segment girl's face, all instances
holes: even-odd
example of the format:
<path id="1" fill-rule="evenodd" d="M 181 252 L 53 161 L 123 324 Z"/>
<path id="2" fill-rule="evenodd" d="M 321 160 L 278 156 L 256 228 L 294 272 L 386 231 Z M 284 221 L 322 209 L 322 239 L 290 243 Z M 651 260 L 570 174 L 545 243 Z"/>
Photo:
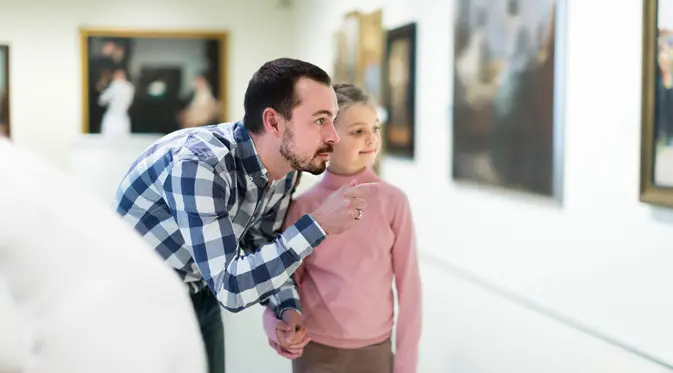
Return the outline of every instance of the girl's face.
<path id="1" fill-rule="evenodd" d="M 334 145 L 334 150 L 330 156 L 330 169 L 338 173 L 354 173 L 359 171 L 366 167 L 371 167 L 375 164 L 377 156 L 380 150 L 381 139 L 379 119 L 375 109 L 370 105 L 356 103 L 346 108 L 345 111 L 340 112 L 335 126 L 340 139 L 338 143 Z"/>

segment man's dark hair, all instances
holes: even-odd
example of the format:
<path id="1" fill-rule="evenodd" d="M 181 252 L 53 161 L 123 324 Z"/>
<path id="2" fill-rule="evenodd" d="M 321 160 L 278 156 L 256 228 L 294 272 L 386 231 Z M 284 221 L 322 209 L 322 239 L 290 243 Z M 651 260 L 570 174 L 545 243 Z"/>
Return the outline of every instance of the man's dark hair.
<path id="1" fill-rule="evenodd" d="M 251 133 L 261 133 L 263 129 L 262 113 L 267 108 L 272 108 L 289 120 L 293 109 L 300 103 L 295 91 L 295 84 L 301 78 L 308 78 L 323 83 L 327 86 L 331 86 L 331 78 L 324 70 L 313 64 L 300 60 L 288 58 L 280 58 L 265 63 L 253 76 L 249 82 L 244 99 L 244 108 L 245 112 L 243 120 L 246 127 Z"/>

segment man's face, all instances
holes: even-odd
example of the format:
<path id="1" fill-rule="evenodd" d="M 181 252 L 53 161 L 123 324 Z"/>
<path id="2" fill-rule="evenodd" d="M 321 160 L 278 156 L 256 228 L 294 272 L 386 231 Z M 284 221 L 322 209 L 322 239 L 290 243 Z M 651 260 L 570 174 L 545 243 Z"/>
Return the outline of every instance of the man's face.
<path id="1" fill-rule="evenodd" d="M 317 175 L 324 172 L 329 156 L 333 149 L 333 144 L 338 142 L 339 138 L 334 127 L 334 119 L 338 110 L 338 105 L 335 93 L 332 87 L 313 80 L 304 78 L 299 80 L 295 86 L 295 91 L 301 103 L 292 110 L 292 119 L 285 122 L 285 127 L 281 139 L 280 154 L 288 160 L 293 168 L 300 171 L 305 171 Z"/>

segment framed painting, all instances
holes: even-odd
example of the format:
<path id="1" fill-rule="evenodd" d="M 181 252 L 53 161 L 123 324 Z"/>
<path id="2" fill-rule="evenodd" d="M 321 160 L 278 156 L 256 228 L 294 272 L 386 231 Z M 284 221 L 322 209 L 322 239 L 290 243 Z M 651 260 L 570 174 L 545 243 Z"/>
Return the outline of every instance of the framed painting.
<path id="1" fill-rule="evenodd" d="M 0 136 L 10 137 L 11 132 L 10 129 L 10 77 L 9 72 L 10 70 L 9 45 L 0 45 Z"/>
<path id="2" fill-rule="evenodd" d="M 407 158 L 413 159 L 415 150 L 414 144 L 415 140 L 415 87 L 416 55 L 416 23 L 412 23 L 388 31 L 386 39 L 386 50 L 384 64 L 384 72 L 383 105 L 387 113 L 387 120 L 383 130 L 386 153 Z"/>
<path id="3" fill-rule="evenodd" d="M 380 103 L 382 80 L 381 66 L 385 49 L 384 43 L 385 33 L 382 23 L 382 9 L 369 13 L 354 11 L 347 13 L 340 28 L 335 32 L 334 39 L 335 46 L 333 74 L 332 78 L 335 83 L 342 82 L 354 83 L 365 89 L 376 101 Z"/>
<path id="4" fill-rule="evenodd" d="M 100 134 L 104 136 L 125 136 L 133 134 L 166 134 L 183 128 L 213 124 L 225 121 L 227 117 L 227 32 L 183 31 L 151 31 L 129 30 L 81 29 L 82 67 L 82 132 L 89 134 Z"/>
<path id="5" fill-rule="evenodd" d="M 332 79 L 334 83 L 353 83 L 363 88 L 369 93 L 381 109 L 382 103 L 382 66 L 385 49 L 384 43 L 385 39 L 385 31 L 383 27 L 383 11 L 379 9 L 369 13 L 365 13 L 358 11 L 347 12 L 340 27 L 334 34 L 334 50 Z M 380 165 L 378 159 L 373 168 L 378 172 Z"/>
<path id="6" fill-rule="evenodd" d="M 359 54 L 360 13 L 354 11 L 346 14 L 340 27 L 335 34 L 335 39 L 336 49 L 332 79 L 334 83 L 356 83 L 358 80 L 358 70 L 360 66 L 358 62 Z"/>
<path id="7" fill-rule="evenodd" d="M 376 102 L 381 103 L 382 99 L 382 67 L 385 51 L 385 31 L 383 27 L 382 21 L 383 13 L 381 9 L 367 14 L 360 14 L 360 53 L 358 73 L 358 80 L 360 85 L 373 97 Z"/>
<path id="8" fill-rule="evenodd" d="M 564 51 L 560 36 L 564 35 L 559 19 L 564 19 L 565 8 L 562 0 L 457 0 L 454 25 L 452 132 L 452 178 L 456 181 L 489 186 L 552 199 L 560 202 L 562 198 L 563 128 L 563 65 Z"/>
<path id="9" fill-rule="evenodd" d="M 640 201 L 669 208 L 673 208 L 673 8 L 665 2 L 654 0 L 644 0 L 643 39 L 642 96 L 640 193 Z"/>

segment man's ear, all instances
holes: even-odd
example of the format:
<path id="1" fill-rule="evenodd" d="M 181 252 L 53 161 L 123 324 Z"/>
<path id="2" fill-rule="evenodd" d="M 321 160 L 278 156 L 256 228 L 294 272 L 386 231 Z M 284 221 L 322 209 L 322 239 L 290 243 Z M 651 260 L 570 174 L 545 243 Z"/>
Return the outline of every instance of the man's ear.
<path id="1" fill-rule="evenodd" d="M 282 134 L 281 122 L 282 116 L 277 111 L 272 108 L 266 108 L 263 112 L 262 116 L 264 129 L 266 133 L 272 134 L 274 136 L 280 137 Z"/>

